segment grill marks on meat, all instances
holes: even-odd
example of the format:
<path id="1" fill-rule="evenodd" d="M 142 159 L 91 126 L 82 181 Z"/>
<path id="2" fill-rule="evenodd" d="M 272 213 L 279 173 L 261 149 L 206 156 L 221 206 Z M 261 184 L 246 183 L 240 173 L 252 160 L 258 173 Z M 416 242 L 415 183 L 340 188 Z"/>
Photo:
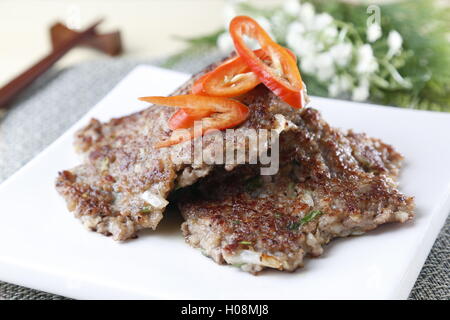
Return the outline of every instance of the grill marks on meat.
<path id="1" fill-rule="evenodd" d="M 376 139 L 352 132 L 345 134 L 329 126 L 315 109 L 306 109 L 301 114 L 301 121 L 297 122 L 299 129 L 287 133 L 291 142 L 292 150 L 286 150 L 285 155 L 289 154 L 277 175 L 252 178 L 256 171 L 249 166 L 240 167 L 230 173 L 218 170 L 198 185 L 180 201 L 180 208 L 186 221 L 182 227 L 186 240 L 192 246 L 200 249 L 218 263 L 234 264 L 249 272 L 255 273 L 267 267 L 290 271 L 302 266 L 305 255 L 316 256 L 322 254 L 324 245 L 334 238 L 361 234 L 387 222 L 404 222 L 413 218 L 413 199 L 405 196 L 398 191 L 395 181 L 402 157 L 389 146 Z M 317 215 L 308 222 L 313 214 Z"/>
<path id="2" fill-rule="evenodd" d="M 147 228 L 155 229 L 162 217 L 169 193 L 176 187 L 183 187 L 194 183 L 198 178 L 206 176 L 213 167 L 204 163 L 196 164 L 186 164 L 186 156 L 192 154 L 193 143 L 189 142 L 168 148 L 158 149 L 152 148 L 156 143 L 169 137 L 171 132 L 166 122 L 176 110 L 160 106 L 152 106 L 140 112 L 104 123 L 92 118 L 89 124 L 77 132 L 75 138 L 75 149 L 83 156 L 83 163 L 75 168 L 59 173 L 56 183 L 56 189 L 65 199 L 69 209 L 89 229 L 107 235 L 112 235 L 115 240 L 125 240 L 136 236 L 137 231 Z M 282 125 L 278 119 L 297 121 L 299 117 L 298 113 L 280 100 L 263 86 L 261 85 L 239 98 L 251 109 L 249 117 L 239 128 L 260 129 L 258 128 L 272 129 Z M 173 94 L 185 94 L 189 92 L 193 81 L 203 73 L 189 81 Z M 204 140 L 204 150 L 212 147 L 208 139 Z M 203 71 L 208 72 L 214 65 Z M 229 165 L 228 170 L 235 168 Z"/>

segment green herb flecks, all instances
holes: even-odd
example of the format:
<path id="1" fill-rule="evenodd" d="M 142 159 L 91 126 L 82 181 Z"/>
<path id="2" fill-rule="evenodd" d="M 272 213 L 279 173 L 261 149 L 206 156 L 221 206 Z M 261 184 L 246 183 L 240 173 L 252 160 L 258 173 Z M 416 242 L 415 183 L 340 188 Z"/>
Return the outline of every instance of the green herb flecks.
<path id="1" fill-rule="evenodd" d="M 288 186 L 287 193 L 288 198 L 293 199 L 295 199 L 297 195 L 297 193 L 295 189 L 295 184 L 292 182 L 290 182 Z"/>
<path id="2" fill-rule="evenodd" d="M 302 226 L 307 223 L 313 220 L 324 213 L 325 212 L 323 212 L 319 210 L 313 210 L 303 217 L 303 218 L 296 222 L 291 222 L 287 225 L 287 229 L 291 231 L 293 231 L 297 230 Z"/>
<path id="3" fill-rule="evenodd" d="M 291 231 L 294 231 L 299 229 L 301 225 L 301 223 L 299 222 L 291 222 L 287 225 L 287 229 Z"/>
<path id="4" fill-rule="evenodd" d="M 151 212 L 151 208 L 150 206 L 146 206 L 144 207 L 139 211 L 142 213 L 149 213 Z"/>
<path id="5" fill-rule="evenodd" d="M 244 245 L 252 245 L 252 242 L 250 241 L 240 241 L 239 244 Z"/>
<path id="6" fill-rule="evenodd" d="M 303 224 L 307 223 L 311 221 L 317 217 L 325 213 L 321 212 L 323 211 L 318 210 L 314 210 L 300 220 L 301 224 Z"/>
<path id="7" fill-rule="evenodd" d="M 231 265 L 234 267 L 241 268 L 244 264 L 245 266 L 245 263 L 236 263 Z"/>

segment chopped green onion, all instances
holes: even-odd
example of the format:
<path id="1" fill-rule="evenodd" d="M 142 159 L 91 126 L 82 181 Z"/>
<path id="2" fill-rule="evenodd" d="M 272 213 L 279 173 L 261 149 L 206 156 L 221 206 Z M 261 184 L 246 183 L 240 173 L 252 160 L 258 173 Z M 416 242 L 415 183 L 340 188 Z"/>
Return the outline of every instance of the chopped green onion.
<path id="1" fill-rule="evenodd" d="M 150 213 L 151 211 L 151 207 L 147 206 L 145 207 L 143 207 L 140 212 L 143 213 Z"/>
<path id="2" fill-rule="evenodd" d="M 288 197 L 292 199 L 296 197 L 297 195 L 295 188 L 295 184 L 292 182 L 290 182 L 288 186 L 287 195 Z"/>
<path id="3" fill-rule="evenodd" d="M 292 231 L 297 230 L 302 226 L 307 223 L 311 221 L 317 217 L 325 213 L 319 210 L 314 210 L 308 213 L 308 214 L 298 221 L 296 222 L 291 222 L 287 225 L 287 229 Z"/>
<path id="4" fill-rule="evenodd" d="M 301 224 L 304 224 L 311 221 L 317 217 L 325 213 L 321 212 L 323 211 L 318 210 L 314 210 L 300 220 Z"/>
<path id="5" fill-rule="evenodd" d="M 301 223 L 299 222 L 291 222 L 287 225 L 287 229 L 292 231 L 297 230 L 298 230 L 301 225 Z"/>
<path id="6" fill-rule="evenodd" d="M 245 266 L 245 263 L 236 263 L 231 265 L 234 267 L 241 268 L 244 264 Z"/>

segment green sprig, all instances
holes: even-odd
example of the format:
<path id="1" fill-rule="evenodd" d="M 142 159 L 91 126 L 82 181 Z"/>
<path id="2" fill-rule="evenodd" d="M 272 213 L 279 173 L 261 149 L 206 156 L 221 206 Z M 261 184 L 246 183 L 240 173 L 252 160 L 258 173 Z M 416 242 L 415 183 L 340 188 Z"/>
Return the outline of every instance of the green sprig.
<path id="1" fill-rule="evenodd" d="M 287 230 L 293 231 L 297 230 L 302 226 L 307 223 L 313 220 L 317 217 L 324 214 L 325 213 L 319 210 L 314 210 L 310 212 L 301 219 L 298 221 L 289 223 L 287 227 L 289 229 Z"/>

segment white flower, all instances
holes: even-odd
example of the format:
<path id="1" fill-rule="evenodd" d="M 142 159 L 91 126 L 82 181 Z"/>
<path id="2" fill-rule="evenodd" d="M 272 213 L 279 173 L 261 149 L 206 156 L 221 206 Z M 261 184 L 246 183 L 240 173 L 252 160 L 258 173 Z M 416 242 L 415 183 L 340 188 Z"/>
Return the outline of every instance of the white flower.
<path id="1" fill-rule="evenodd" d="M 335 70 L 332 56 L 329 52 L 325 52 L 316 56 L 316 60 L 317 78 L 321 81 L 326 81 L 333 77 L 335 73 Z"/>
<path id="2" fill-rule="evenodd" d="M 401 36 L 396 30 L 390 31 L 390 32 L 387 40 L 389 49 L 387 55 L 388 58 L 392 58 L 394 55 L 398 54 L 402 46 L 403 40 Z"/>
<path id="3" fill-rule="evenodd" d="M 267 18 L 260 16 L 254 18 L 257 23 L 269 34 L 272 39 L 276 39 L 275 38 L 272 33 L 271 27 L 271 23 L 270 22 Z"/>
<path id="4" fill-rule="evenodd" d="M 348 93 L 352 86 L 352 78 L 349 74 L 345 74 L 340 76 L 336 76 L 330 81 L 330 85 L 328 87 L 328 93 L 333 97 L 342 97 Z"/>
<path id="5" fill-rule="evenodd" d="M 284 34 L 283 37 L 285 36 L 285 32 L 287 29 L 289 25 L 286 22 L 286 15 L 281 11 L 277 11 L 270 17 L 270 21 L 272 29 L 278 31 L 278 33 L 282 33 Z"/>
<path id="6" fill-rule="evenodd" d="M 377 23 L 372 23 L 367 29 L 367 40 L 370 42 L 374 42 L 380 38 L 382 34 L 381 26 Z"/>
<path id="7" fill-rule="evenodd" d="M 334 26 L 327 26 L 322 32 L 323 39 L 326 43 L 330 44 L 335 42 L 338 35 L 338 31 L 336 27 Z"/>
<path id="8" fill-rule="evenodd" d="M 304 25 L 300 23 L 295 21 L 296 22 L 291 23 L 288 28 L 288 32 L 287 30 L 288 36 L 287 36 L 288 38 L 289 34 L 301 35 L 306 32 Z"/>
<path id="9" fill-rule="evenodd" d="M 353 89 L 352 96 L 352 100 L 357 101 L 364 101 L 368 99 L 369 95 L 369 83 L 368 79 L 365 78 L 360 81 L 359 86 L 358 86 Z"/>
<path id="10" fill-rule="evenodd" d="M 225 53 L 229 53 L 233 51 L 234 49 L 234 44 L 232 39 L 229 33 L 227 32 L 225 32 L 220 35 L 219 36 L 217 40 L 217 46 L 221 52 Z"/>
<path id="11" fill-rule="evenodd" d="M 308 38 L 303 38 L 299 43 L 298 47 L 294 48 L 296 49 L 296 53 L 299 57 L 314 56 L 318 53 L 321 49 L 316 40 L 312 37 L 306 37 Z"/>
<path id="12" fill-rule="evenodd" d="M 313 5 L 309 3 L 304 3 L 306 4 L 301 5 L 301 9 L 299 15 L 299 19 L 307 28 L 312 25 L 314 19 L 315 13 L 315 11 Z"/>
<path id="13" fill-rule="evenodd" d="M 297 22 L 292 22 L 288 27 L 286 34 L 286 42 L 289 48 L 290 47 L 297 55 L 301 56 L 302 55 L 303 47 L 302 40 L 303 42 L 303 35 L 305 31 L 304 27 L 301 23 Z"/>
<path id="14" fill-rule="evenodd" d="M 285 0 L 282 7 L 285 12 L 293 16 L 295 16 L 299 14 L 301 8 L 300 1 L 298 0 Z"/>
<path id="15" fill-rule="evenodd" d="M 343 67 L 347 65 L 350 61 L 352 57 L 352 44 L 350 43 L 339 43 L 330 48 L 330 53 L 333 58 L 333 59 L 337 65 Z"/>
<path id="16" fill-rule="evenodd" d="M 328 87 L 328 93 L 330 96 L 331 97 L 339 97 L 341 93 L 340 88 L 337 82 L 331 82 Z"/>
<path id="17" fill-rule="evenodd" d="M 300 57 L 304 57 L 308 56 L 315 55 L 318 50 L 318 44 L 316 39 L 309 34 L 307 34 L 305 28 L 301 23 L 297 22 L 293 22 L 293 23 L 289 25 L 288 30 L 286 36 L 286 40 L 288 47 L 292 49 L 296 55 Z"/>
<path id="18" fill-rule="evenodd" d="M 246 39 L 244 40 L 246 44 L 250 49 L 255 50 L 260 48 L 261 47 L 257 40 L 250 38 L 251 39 Z M 272 35 L 271 37 L 273 38 Z M 234 43 L 233 46 L 234 48 Z"/>
<path id="19" fill-rule="evenodd" d="M 327 13 L 322 13 L 315 16 L 311 27 L 314 30 L 322 30 L 327 27 L 333 22 L 333 18 Z"/>
<path id="20" fill-rule="evenodd" d="M 216 44 L 220 51 L 227 54 L 233 51 L 235 47 L 231 36 L 228 32 L 224 32 L 218 36 Z M 258 49 L 260 46 L 257 40 L 256 40 L 252 38 L 246 38 L 244 41 L 249 48 L 253 50 Z"/>
<path id="21" fill-rule="evenodd" d="M 359 86 L 354 89 L 352 93 L 352 100 L 357 101 L 366 101 L 369 96 L 369 91 L 367 87 L 363 87 Z"/>
<path id="22" fill-rule="evenodd" d="M 378 70 L 378 64 L 376 58 L 374 57 L 372 48 L 369 44 L 365 44 L 359 48 L 358 49 L 357 53 L 358 59 L 357 61 L 356 72 L 360 74 L 369 74 L 374 72 L 374 71 Z"/>
<path id="23" fill-rule="evenodd" d="M 353 77 L 348 74 L 344 74 L 339 77 L 339 84 L 342 91 L 348 91 L 352 88 L 353 84 Z"/>
<path id="24" fill-rule="evenodd" d="M 300 68 L 302 72 L 310 74 L 314 74 L 316 71 L 316 60 L 314 56 L 315 55 L 309 55 L 300 59 Z"/>

